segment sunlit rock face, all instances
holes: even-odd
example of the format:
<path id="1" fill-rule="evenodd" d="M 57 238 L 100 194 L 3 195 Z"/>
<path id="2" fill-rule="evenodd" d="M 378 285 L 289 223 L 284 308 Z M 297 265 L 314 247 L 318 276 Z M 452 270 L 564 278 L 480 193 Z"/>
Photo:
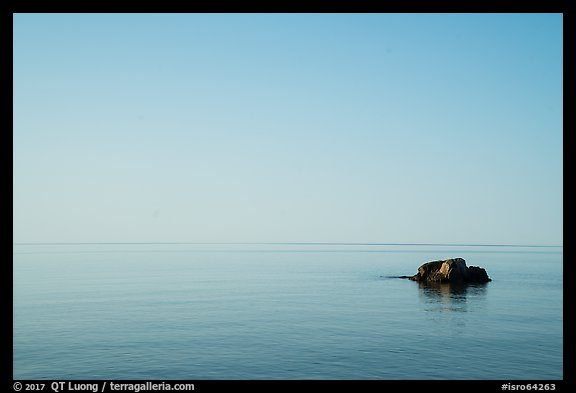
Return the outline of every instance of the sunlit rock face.
<path id="1" fill-rule="evenodd" d="M 416 275 L 409 277 L 412 280 L 422 282 L 440 282 L 463 283 L 483 283 L 491 281 L 486 272 L 483 268 L 473 266 L 467 267 L 465 260 L 461 258 L 454 258 L 452 259 L 433 261 L 425 263 L 419 267 Z"/>

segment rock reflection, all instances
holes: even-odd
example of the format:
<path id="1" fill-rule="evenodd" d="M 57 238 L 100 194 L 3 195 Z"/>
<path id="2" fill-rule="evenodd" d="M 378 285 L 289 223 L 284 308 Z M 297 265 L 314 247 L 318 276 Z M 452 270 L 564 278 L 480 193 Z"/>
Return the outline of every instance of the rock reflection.
<path id="1" fill-rule="evenodd" d="M 420 291 L 420 297 L 426 305 L 426 311 L 453 312 L 469 312 L 468 298 L 473 299 L 483 298 L 486 294 L 488 284 L 471 284 L 437 283 L 422 283 L 418 283 Z"/>

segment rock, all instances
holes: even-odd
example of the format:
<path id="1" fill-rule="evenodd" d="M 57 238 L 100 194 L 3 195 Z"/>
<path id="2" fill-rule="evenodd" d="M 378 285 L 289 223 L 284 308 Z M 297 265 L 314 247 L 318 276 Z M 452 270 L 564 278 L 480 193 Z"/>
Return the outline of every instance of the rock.
<path id="1" fill-rule="evenodd" d="M 488 277 L 486 270 L 482 268 L 474 266 L 470 266 L 469 268 L 468 266 L 468 282 L 481 283 L 488 282 L 492 280 Z"/>
<path id="2" fill-rule="evenodd" d="M 425 263 L 418 268 L 418 273 L 408 278 L 414 281 L 423 282 L 438 282 L 442 283 L 446 282 L 455 283 L 483 283 L 491 281 L 486 272 L 483 268 L 473 266 L 467 267 L 464 259 L 460 258 L 453 258 L 455 259 L 440 260 Z"/>

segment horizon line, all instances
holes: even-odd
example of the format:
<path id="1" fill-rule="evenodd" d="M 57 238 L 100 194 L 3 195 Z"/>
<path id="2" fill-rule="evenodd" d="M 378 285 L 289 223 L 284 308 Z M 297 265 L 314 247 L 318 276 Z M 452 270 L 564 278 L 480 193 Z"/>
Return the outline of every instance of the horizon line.
<path id="1" fill-rule="evenodd" d="M 412 243 L 392 242 L 388 243 L 380 242 L 185 242 L 180 242 L 13 242 L 13 245 L 39 246 L 74 245 L 174 245 L 299 245 L 322 246 L 439 246 L 462 247 L 519 247 L 550 248 L 564 247 L 563 245 L 529 244 L 510 244 L 466 243 Z"/>

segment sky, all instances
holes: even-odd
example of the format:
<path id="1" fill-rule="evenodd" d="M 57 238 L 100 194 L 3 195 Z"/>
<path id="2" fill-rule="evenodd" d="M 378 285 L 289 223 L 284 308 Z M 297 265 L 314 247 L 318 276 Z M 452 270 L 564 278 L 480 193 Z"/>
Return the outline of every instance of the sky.
<path id="1" fill-rule="evenodd" d="M 563 235 L 563 57 L 562 14 L 14 14 L 13 45 L 13 242 L 363 242 L 533 244 L 562 245 Z"/>

